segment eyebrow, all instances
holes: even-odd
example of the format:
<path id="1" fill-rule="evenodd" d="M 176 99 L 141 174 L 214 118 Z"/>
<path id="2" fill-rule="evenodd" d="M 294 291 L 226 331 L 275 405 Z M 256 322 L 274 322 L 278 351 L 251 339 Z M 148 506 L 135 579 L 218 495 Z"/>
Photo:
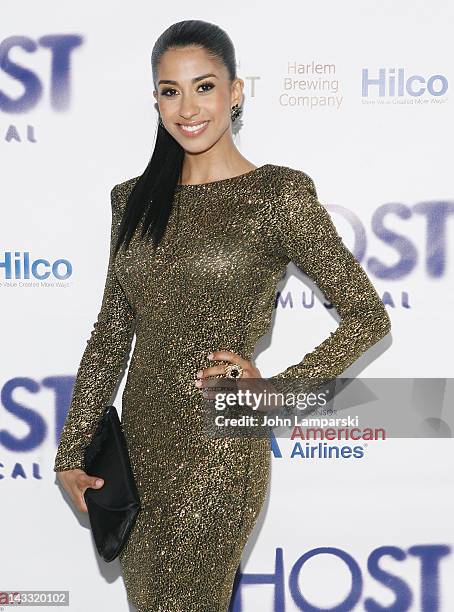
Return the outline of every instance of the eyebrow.
<path id="1" fill-rule="evenodd" d="M 193 78 L 191 82 L 196 84 L 196 82 L 204 79 L 210 77 L 218 78 L 215 74 L 211 73 L 209 73 L 204 75 Z M 173 80 L 160 80 L 157 85 L 164 84 L 173 84 L 177 85 L 178 83 L 177 81 Z"/>

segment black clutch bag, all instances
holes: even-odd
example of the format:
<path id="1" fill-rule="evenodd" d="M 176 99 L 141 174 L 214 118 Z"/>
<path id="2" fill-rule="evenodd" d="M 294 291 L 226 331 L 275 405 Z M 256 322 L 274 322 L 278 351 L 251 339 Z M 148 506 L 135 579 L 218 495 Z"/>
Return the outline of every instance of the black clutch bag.
<path id="1" fill-rule="evenodd" d="M 99 489 L 87 488 L 84 494 L 89 516 L 92 532 L 98 552 L 105 561 L 110 562 L 116 558 L 124 546 L 140 510 L 140 500 L 131 466 L 125 438 L 115 406 L 106 406 L 100 423 L 90 443 L 85 449 L 85 470 L 88 475 L 98 476 L 104 479 L 104 485 Z"/>

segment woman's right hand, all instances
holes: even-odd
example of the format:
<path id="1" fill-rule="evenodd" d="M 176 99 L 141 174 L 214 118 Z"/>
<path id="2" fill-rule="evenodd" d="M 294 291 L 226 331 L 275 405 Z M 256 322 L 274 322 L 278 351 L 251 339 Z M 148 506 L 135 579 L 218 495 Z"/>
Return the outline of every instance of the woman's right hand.
<path id="1" fill-rule="evenodd" d="M 98 489 L 102 487 L 105 481 L 100 477 L 87 475 L 85 471 L 79 468 L 74 469 L 66 470 L 57 472 L 57 476 L 64 489 L 67 491 L 76 507 L 80 512 L 88 512 L 84 497 L 84 493 L 88 487 Z"/>

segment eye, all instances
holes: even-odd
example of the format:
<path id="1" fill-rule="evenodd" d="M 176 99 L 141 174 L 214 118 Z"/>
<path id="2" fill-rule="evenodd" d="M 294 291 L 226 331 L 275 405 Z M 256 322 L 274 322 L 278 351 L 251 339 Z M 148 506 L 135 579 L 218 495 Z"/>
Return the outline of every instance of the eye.
<path id="1" fill-rule="evenodd" d="M 165 89 L 161 90 L 161 95 L 164 95 L 168 97 L 172 97 L 171 96 L 167 94 L 170 92 L 174 92 L 177 91 L 173 88 L 163 88 Z"/>
<path id="2" fill-rule="evenodd" d="M 209 88 L 204 90 L 205 91 L 210 91 L 213 87 L 214 89 L 214 84 L 210 82 L 204 82 L 206 83 L 202 83 L 199 87 L 205 87 Z"/>

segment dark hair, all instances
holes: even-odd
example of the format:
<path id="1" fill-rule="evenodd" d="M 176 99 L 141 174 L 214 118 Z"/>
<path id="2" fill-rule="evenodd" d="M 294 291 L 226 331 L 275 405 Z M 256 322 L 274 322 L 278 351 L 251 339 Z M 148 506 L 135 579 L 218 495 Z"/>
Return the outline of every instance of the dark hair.
<path id="1" fill-rule="evenodd" d="M 157 247 L 164 233 L 173 205 L 175 188 L 180 179 L 184 155 L 184 149 L 159 122 L 154 150 L 146 169 L 136 182 L 128 198 L 127 205 L 123 214 L 115 247 L 115 255 L 124 241 L 127 249 L 131 239 L 139 223 L 143 219 L 141 238 L 147 233 Z M 158 66 L 162 55 L 170 48 L 190 46 L 198 46 L 204 48 L 209 54 L 222 62 L 227 68 L 231 82 L 236 78 L 236 63 L 234 46 L 228 35 L 217 25 L 199 20 L 185 20 L 173 24 L 160 35 L 153 48 L 151 58 L 153 81 L 156 89 L 156 79 Z"/>

